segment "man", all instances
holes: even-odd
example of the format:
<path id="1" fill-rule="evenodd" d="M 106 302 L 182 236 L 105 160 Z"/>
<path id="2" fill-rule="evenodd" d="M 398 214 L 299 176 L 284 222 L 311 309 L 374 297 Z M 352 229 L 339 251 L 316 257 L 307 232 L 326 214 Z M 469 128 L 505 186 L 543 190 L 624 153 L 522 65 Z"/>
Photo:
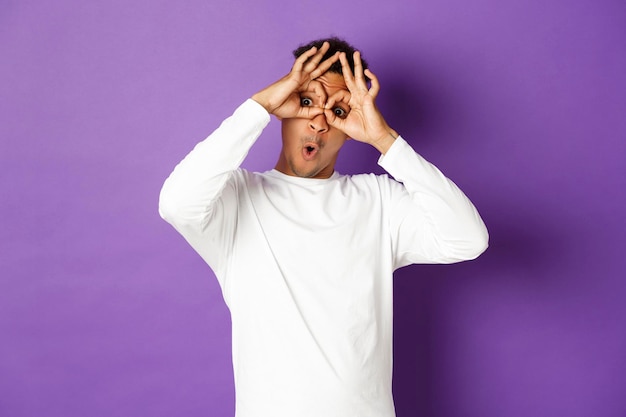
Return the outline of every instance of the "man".
<path id="1" fill-rule="evenodd" d="M 314 42 L 298 49 L 293 67 L 287 75 L 246 101 L 176 167 L 162 188 L 159 213 L 177 229 L 214 270 L 231 314 L 237 417 L 391 417 L 395 415 L 391 391 L 392 373 L 392 272 L 410 263 L 449 263 L 476 258 L 487 247 L 487 231 L 474 206 L 457 187 L 417 153 L 386 122 L 374 103 L 380 88 L 376 76 L 366 68 L 359 52 L 343 41 L 333 38 Z M 371 174 L 344 176 L 333 170 L 338 152 L 348 137 L 373 146 L 382 153 L 379 164 L 399 181 Z M 252 173 L 238 167 L 270 119 L 271 113 L 282 122 L 282 148 L 274 169 L 263 173 Z"/>

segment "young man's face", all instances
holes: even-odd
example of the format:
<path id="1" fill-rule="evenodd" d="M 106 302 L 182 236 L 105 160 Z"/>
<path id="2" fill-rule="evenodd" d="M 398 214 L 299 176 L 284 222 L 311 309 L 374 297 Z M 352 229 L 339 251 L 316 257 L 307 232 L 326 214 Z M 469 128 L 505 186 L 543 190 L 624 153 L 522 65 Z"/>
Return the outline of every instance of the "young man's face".
<path id="1" fill-rule="evenodd" d="M 280 156 L 275 168 L 279 171 L 288 175 L 309 178 L 327 178 L 332 175 L 339 150 L 347 139 L 347 135 L 341 131 L 328 125 L 324 114 L 320 114 L 310 119 L 302 118 L 282 119 L 282 138 L 283 144 Z M 315 80 L 322 84 L 327 98 L 348 90 L 341 74 L 327 72 Z M 307 91 L 300 94 L 302 106 L 324 106 L 325 100 L 313 91 Z M 338 114 L 348 113 L 350 109 L 345 99 L 343 101 L 336 103 L 333 110 Z"/>

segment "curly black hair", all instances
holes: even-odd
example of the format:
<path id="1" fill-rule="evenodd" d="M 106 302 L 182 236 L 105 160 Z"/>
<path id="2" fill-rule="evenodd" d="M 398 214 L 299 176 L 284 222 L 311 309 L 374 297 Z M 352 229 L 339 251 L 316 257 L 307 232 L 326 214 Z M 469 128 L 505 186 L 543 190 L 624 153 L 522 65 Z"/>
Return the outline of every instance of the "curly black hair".
<path id="1" fill-rule="evenodd" d="M 296 49 L 293 52 L 294 57 L 297 58 L 313 47 L 321 48 L 324 42 L 329 42 L 330 47 L 322 59 L 322 61 L 334 55 L 337 51 L 341 52 L 345 52 L 351 70 L 354 74 L 354 64 L 353 53 L 358 50 L 344 40 L 337 37 L 332 37 L 328 38 L 324 38 L 315 40 L 300 46 Z M 341 64 L 338 60 L 329 68 L 328 72 L 343 74 Z M 368 69 L 368 65 L 361 55 L 362 66 L 363 64 L 363 70 Z"/>

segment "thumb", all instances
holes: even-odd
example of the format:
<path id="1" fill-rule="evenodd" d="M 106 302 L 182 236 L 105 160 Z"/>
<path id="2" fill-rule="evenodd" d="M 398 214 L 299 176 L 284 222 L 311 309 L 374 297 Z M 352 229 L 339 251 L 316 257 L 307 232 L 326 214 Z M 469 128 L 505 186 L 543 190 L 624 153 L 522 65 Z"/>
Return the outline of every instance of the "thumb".
<path id="1" fill-rule="evenodd" d="M 329 109 L 325 109 L 324 114 L 328 125 L 334 128 L 339 130 L 349 137 L 348 139 L 354 138 L 346 131 L 347 125 L 346 120 L 343 119 L 337 116 L 333 111 Z"/>
<path id="2" fill-rule="evenodd" d="M 342 131 L 343 131 L 343 126 L 345 125 L 345 121 L 337 116 L 331 109 L 326 108 L 325 110 L 324 108 L 324 113 L 326 120 L 329 125 Z"/>

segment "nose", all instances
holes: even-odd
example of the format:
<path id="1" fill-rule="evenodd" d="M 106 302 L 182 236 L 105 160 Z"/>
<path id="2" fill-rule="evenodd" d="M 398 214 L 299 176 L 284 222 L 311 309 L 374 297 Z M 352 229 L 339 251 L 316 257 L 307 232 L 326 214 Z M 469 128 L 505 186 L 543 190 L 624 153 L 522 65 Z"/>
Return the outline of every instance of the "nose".
<path id="1" fill-rule="evenodd" d="M 323 133 L 327 131 L 328 131 L 329 127 L 327 123 L 327 121 L 324 114 L 320 114 L 310 119 L 309 124 L 310 129 L 317 133 Z"/>

